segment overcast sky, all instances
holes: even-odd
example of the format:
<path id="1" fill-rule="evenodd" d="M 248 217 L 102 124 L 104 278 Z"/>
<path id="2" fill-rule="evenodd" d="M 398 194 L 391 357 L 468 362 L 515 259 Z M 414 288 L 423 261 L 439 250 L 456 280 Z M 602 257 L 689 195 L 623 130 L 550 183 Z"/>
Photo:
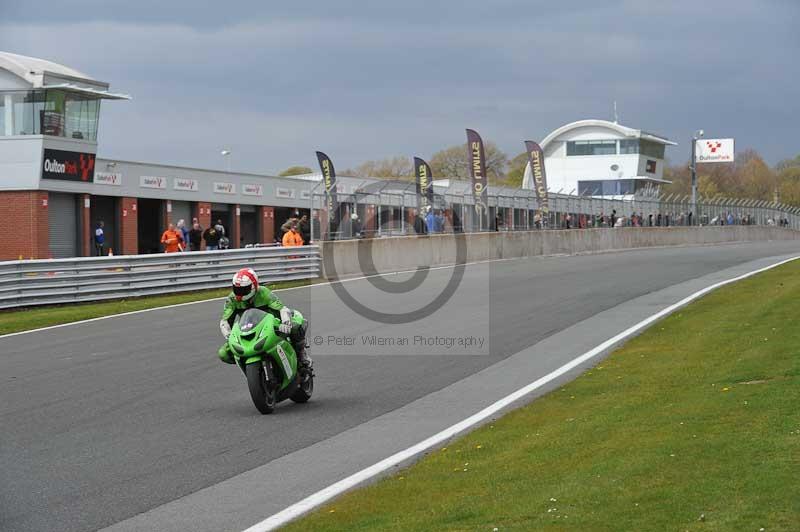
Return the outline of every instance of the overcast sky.
<path id="1" fill-rule="evenodd" d="M 434 0 L 265 2 L 174 0 L 124 2 L 115 0 L 36 1 L 0 0 L 0 49 L 60 62 L 111 84 L 113 90 L 133 95 L 133 101 L 103 103 L 98 153 L 107 157 L 224 169 L 220 148 L 232 148 L 234 170 L 274 173 L 294 163 L 316 167 L 315 149 L 326 150 L 340 170 L 365 160 L 397 155 L 430 156 L 435 150 L 465 141 L 464 127 L 474 128 L 512 156 L 523 151 L 523 139 L 539 140 L 564 123 L 587 118 L 613 119 L 613 100 L 618 102 L 620 123 L 670 137 L 680 145 L 666 151 L 671 161 L 688 160 L 689 138 L 695 129 L 704 128 L 708 136 L 736 136 L 738 149 L 754 147 L 771 163 L 800 154 L 800 31 L 800 0 L 642 0 L 553 2 L 498 0 L 438 2 Z"/>

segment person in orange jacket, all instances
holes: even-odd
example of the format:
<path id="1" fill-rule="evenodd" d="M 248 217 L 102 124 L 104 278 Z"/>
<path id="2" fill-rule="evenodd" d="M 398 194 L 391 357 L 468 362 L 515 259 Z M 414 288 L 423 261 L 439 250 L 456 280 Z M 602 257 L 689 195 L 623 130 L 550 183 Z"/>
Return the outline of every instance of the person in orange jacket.
<path id="1" fill-rule="evenodd" d="M 289 230 L 284 235 L 282 241 L 282 245 L 285 247 L 293 247 L 302 246 L 304 242 L 299 232 L 296 224 L 292 224 Z"/>
<path id="2" fill-rule="evenodd" d="M 174 224 L 170 223 L 167 230 L 162 235 L 161 242 L 164 246 L 164 253 L 172 253 L 182 251 L 184 243 L 181 231 L 176 230 Z"/>

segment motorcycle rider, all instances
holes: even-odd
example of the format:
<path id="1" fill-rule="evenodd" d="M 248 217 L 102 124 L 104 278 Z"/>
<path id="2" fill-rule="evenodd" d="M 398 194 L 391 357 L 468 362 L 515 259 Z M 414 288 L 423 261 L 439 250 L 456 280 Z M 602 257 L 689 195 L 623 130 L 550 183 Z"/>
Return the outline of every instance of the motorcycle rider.
<path id="1" fill-rule="evenodd" d="M 220 330 L 225 338 L 229 336 L 236 317 L 248 309 L 256 308 L 272 314 L 282 321 L 277 331 L 288 336 L 292 344 L 297 356 L 299 368 L 312 369 L 312 361 L 306 352 L 306 339 L 307 321 L 304 319 L 302 324 L 294 323 L 292 319 L 294 311 L 285 305 L 266 286 L 260 286 L 256 272 L 250 268 L 242 268 L 232 277 L 232 290 L 225 303 L 220 324 Z M 226 342 L 218 351 L 218 356 L 224 362 L 230 364 L 235 362 Z"/>

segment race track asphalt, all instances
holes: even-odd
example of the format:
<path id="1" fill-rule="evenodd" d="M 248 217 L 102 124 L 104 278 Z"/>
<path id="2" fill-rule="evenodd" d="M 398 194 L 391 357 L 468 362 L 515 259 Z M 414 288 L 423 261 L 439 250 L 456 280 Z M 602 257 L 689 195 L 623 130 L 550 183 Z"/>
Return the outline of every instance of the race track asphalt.
<path id="1" fill-rule="evenodd" d="M 663 248 L 594 255 L 537 258 L 470 265 L 454 297 L 435 314 L 413 324 L 389 326 L 362 318 L 344 306 L 332 288 L 326 285 L 280 292 L 281 299 L 304 312 L 311 322 L 309 340 L 319 336 L 322 345 L 312 350 L 318 377 L 314 399 L 306 405 L 281 404 L 273 416 L 260 416 L 251 404 L 240 370 L 220 363 L 214 354 L 221 341 L 217 326 L 221 303 L 216 301 L 136 314 L 0 339 L 0 531 L 79 531 L 100 529 L 160 506 L 327 439 L 459 381 L 600 312 L 649 293 L 755 259 L 800 252 L 796 242 L 764 242 L 707 247 Z M 454 270 L 447 268 L 431 271 L 423 286 L 410 294 L 381 294 L 366 279 L 342 283 L 357 299 L 388 312 L 412 311 L 446 283 Z M 485 347 L 461 354 L 443 347 L 364 347 L 362 337 L 412 337 L 485 337 Z M 344 338 L 355 338 L 356 346 L 334 345 Z"/>

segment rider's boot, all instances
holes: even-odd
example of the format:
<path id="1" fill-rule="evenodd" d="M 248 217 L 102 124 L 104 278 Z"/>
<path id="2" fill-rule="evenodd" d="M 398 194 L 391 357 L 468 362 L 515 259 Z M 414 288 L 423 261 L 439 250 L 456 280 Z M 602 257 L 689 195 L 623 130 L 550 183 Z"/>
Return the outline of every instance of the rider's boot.
<path id="1" fill-rule="evenodd" d="M 295 347 L 295 351 L 297 356 L 298 364 L 299 368 L 305 368 L 309 370 L 313 370 L 313 362 L 310 356 L 308 355 L 307 350 L 308 344 L 307 346 L 304 339 L 297 343 Z"/>

